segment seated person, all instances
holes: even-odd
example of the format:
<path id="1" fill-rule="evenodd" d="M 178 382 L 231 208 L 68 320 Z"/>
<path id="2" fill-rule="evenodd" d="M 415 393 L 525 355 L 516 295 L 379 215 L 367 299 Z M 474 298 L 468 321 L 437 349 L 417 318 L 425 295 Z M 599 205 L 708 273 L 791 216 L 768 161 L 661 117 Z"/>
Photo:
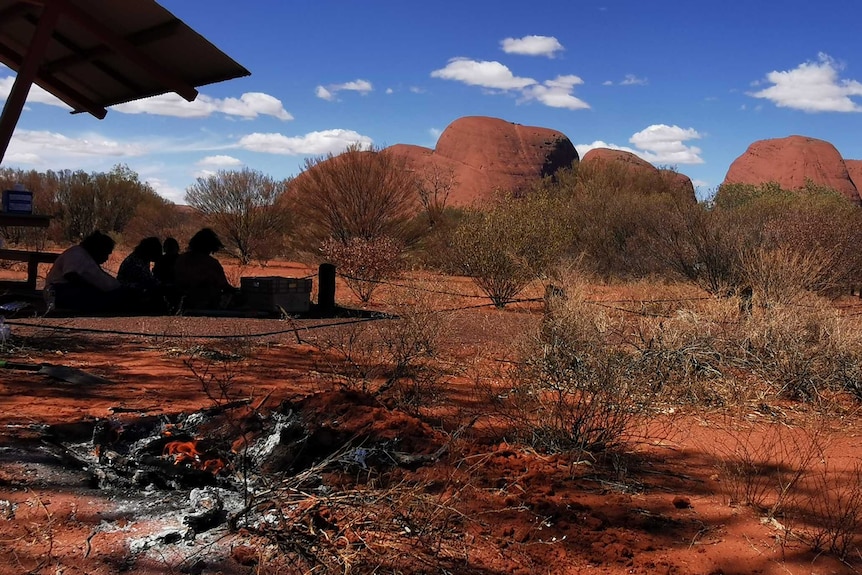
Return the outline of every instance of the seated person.
<path id="1" fill-rule="evenodd" d="M 117 278 L 123 287 L 127 289 L 137 303 L 133 304 L 132 310 L 143 312 L 154 312 L 167 311 L 168 308 L 162 286 L 155 277 L 150 267 L 151 262 L 156 261 L 162 256 L 162 244 L 158 237 L 147 237 L 141 241 L 123 261 L 118 269 Z"/>
<path id="2" fill-rule="evenodd" d="M 150 267 L 151 262 L 157 261 L 162 255 L 162 242 L 156 237 L 147 237 L 141 241 L 123 261 L 120 266 L 116 277 L 122 284 L 132 288 L 144 291 L 158 289 L 159 283 Z"/>
<path id="3" fill-rule="evenodd" d="M 224 247 L 214 230 L 203 228 L 190 239 L 187 250 L 178 256 L 175 267 L 176 288 L 183 296 L 183 307 L 190 309 L 223 309 L 231 306 L 232 301 L 238 290 L 229 283 L 221 264 L 212 254 Z"/>
<path id="4" fill-rule="evenodd" d="M 169 237 L 164 240 L 163 249 L 164 253 L 159 259 L 155 261 L 152 270 L 154 276 L 162 285 L 171 285 L 175 284 L 175 269 L 177 257 L 179 256 L 179 243 L 174 237 Z"/>
<path id="5" fill-rule="evenodd" d="M 114 240 L 108 235 L 95 231 L 82 240 L 79 244 L 71 247 L 60 254 L 50 269 L 46 278 L 45 294 L 51 304 L 57 308 L 91 312 L 98 311 L 114 311 L 124 307 L 127 300 L 127 293 L 116 278 L 112 276 L 101 267 L 108 259 L 115 245 Z"/>

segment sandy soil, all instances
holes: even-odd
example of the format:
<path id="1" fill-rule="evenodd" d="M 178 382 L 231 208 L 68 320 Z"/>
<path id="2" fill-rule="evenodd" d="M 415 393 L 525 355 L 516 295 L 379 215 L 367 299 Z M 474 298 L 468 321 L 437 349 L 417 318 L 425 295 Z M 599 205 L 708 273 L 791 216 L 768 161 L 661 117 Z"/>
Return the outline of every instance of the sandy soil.
<path id="1" fill-rule="evenodd" d="M 624 452 L 596 458 L 544 453 L 496 438 L 491 427 L 488 385 L 493 388 L 505 348 L 539 319 L 540 304 L 527 302 L 500 311 L 451 294 L 477 293 L 468 282 L 450 280 L 430 295 L 438 309 L 461 308 L 446 315 L 444 344 L 436 354 L 440 385 L 422 395 L 417 405 L 394 393 L 367 393 L 344 373 L 343 338 L 355 331 L 358 319 L 260 319 L 168 317 L 106 318 L 42 318 L 23 315 L 11 320 L 13 337 L 0 347 L 0 357 L 11 361 L 72 367 L 108 382 L 73 382 L 23 370 L 0 369 L 0 574 L 235 573 L 373 572 L 383 573 L 832 574 L 862 572 L 858 551 L 841 561 L 832 554 L 814 551 L 801 536 L 806 527 L 791 516 L 765 521 L 760 511 L 737 503 L 720 461 L 736 448 L 731 436 L 766 441 L 777 432 L 792 452 L 810 435 L 810 414 L 792 404 L 746 409 L 731 418 L 722 412 L 669 413 L 649 421 L 649 433 Z M 191 488 L 160 488 L 144 482 L 100 483 L 93 474 L 110 456 L 93 452 L 92 435 L 100 423 L 115 431 L 167 420 L 221 405 L 209 428 L 196 428 L 202 440 L 230 442 L 219 454 L 230 463 L 215 486 L 224 498 L 229 520 L 198 530 L 188 528 L 197 506 L 189 501 Z M 259 439 L 263 428 L 277 417 L 296 417 L 305 438 L 316 438 L 298 451 L 265 460 L 264 467 L 239 479 L 238 453 Z M 862 456 L 859 418 L 851 415 L 830 422 L 825 459 L 836 474 L 853 470 Z M 235 274 L 301 276 L 312 271 L 297 266 L 234 271 Z M 338 303 L 360 309 L 340 284 Z M 242 486 L 254 492 L 253 505 L 246 507 Z M 621 295 L 609 289 L 596 295 L 612 300 Z M 235 409 L 226 405 L 239 398 L 249 401 Z"/>

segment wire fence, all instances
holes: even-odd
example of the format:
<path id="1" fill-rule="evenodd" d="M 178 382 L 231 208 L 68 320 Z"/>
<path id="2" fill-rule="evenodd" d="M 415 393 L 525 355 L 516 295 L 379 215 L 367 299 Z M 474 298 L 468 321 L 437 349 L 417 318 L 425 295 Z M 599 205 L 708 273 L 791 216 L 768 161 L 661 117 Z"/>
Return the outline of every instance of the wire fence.
<path id="1" fill-rule="evenodd" d="M 349 317 L 325 323 L 307 323 L 299 314 L 295 317 L 288 315 L 272 321 L 288 321 L 291 326 L 283 329 L 266 330 L 253 333 L 221 334 L 204 333 L 200 334 L 136 331 L 94 328 L 56 324 L 12 318 L 5 319 L 5 323 L 11 326 L 46 329 L 66 332 L 129 337 L 176 339 L 186 338 L 205 339 L 260 339 L 289 334 L 297 335 L 302 332 L 381 320 L 397 320 L 399 316 L 383 312 L 377 312 L 365 317 Z M 710 296 L 643 299 L 618 299 L 610 300 L 586 299 L 585 303 L 622 313 L 644 317 L 670 319 L 671 315 L 647 311 L 646 307 L 663 304 L 679 304 L 716 299 Z M 336 273 L 342 280 L 369 282 L 392 288 L 408 290 L 471 300 L 481 299 L 490 300 L 490 295 L 463 292 L 426 287 L 415 283 L 408 284 L 395 281 L 364 278 Z M 420 312 L 427 314 L 440 314 L 502 306 L 489 302 L 450 307 Z M 502 305 L 546 302 L 544 297 L 514 298 L 505 301 Z M 844 313 L 845 317 L 862 316 L 861 311 Z M 303 277 L 290 279 L 306 280 L 315 278 L 318 274 L 310 274 Z M 218 318 L 229 321 L 232 317 L 226 316 Z M 625 304 L 638 307 L 633 310 Z M 43 316 L 38 320 L 50 319 Z"/>

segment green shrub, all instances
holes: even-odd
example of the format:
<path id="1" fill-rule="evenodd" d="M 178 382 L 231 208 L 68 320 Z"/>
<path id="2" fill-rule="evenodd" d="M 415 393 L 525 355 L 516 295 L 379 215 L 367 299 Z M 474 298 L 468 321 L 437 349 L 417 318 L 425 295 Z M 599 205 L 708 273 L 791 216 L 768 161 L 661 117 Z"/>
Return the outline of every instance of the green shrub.
<path id="1" fill-rule="evenodd" d="M 538 192 L 522 198 L 505 196 L 488 210 L 468 210 L 452 235 L 449 254 L 453 270 L 471 278 L 496 306 L 502 308 L 523 290 L 534 279 L 546 275 L 550 269 L 558 264 L 569 243 L 565 221 L 561 216 L 562 205 L 557 196 Z"/>

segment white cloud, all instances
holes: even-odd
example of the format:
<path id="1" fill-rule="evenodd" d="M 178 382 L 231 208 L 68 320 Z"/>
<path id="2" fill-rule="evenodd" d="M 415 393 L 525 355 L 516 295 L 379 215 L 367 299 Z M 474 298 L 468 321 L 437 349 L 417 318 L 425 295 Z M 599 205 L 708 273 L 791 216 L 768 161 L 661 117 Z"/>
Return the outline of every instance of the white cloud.
<path id="1" fill-rule="evenodd" d="M 33 84 L 28 92 L 27 103 L 38 103 L 60 107 L 69 110 L 73 109 L 54 96 L 37 85 Z M 7 99 L 12 89 L 15 79 L 14 75 L 9 77 L 0 78 L 0 99 Z"/>
<path id="2" fill-rule="evenodd" d="M 185 203 L 185 190 L 173 186 L 164 180 L 158 177 L 147 177 L 142 179 L 147 183 L 162 197 L 174 203 L 179 204 Z"/>
<path id="3" fill-rule="evenodd" d="M 507 38 L 501 41 L 501 46 L 504 52 L 511 54 L 517 54 L 535 56 L 545 56 L 549 58 L 553 58 L 557 52 L 565 50 L 563 46 L 555 37 L 531 35 L 520 38 Z"/>
<path id="4" fill-rule="evenodd" d="M 192 102 L 188 102 L 177 94 L 170 93 L 117 105 L 110 109 L 129 114 L 147 114 L 191 118 L 205 118 L 217 113 L 251 119 L 261 115 L 270 116 L 283 120 L 292 120 L 293 116 L 284 109 L 281 101 L 265 93 L 251 92 L 243 94 L 240 98 L 228 98 L 222 99 L 214 98 L 201 94 Z"/>
<path id="5" fill-rule="evenodd" d="M 574 110 L 591 108 L 588 104 L 573 95 L 574 86 L 585 83 L 577 75 L 561 75 L 552 80 L 548 80 L 541 84 L 530 78 L 517 77 L 504 65 L 495 61 L 478 61 L 461 58 L 455 58 L 450 60 L 446 67 L 432 72 L 430 76 L 443 79 L 459 81 L 469 85 L 478 86 L 489 89 L 508 91 L 520 91 L 521 95 L 520 102 L 535 100 L 550 107 Z"/>
<path id="6" fill-rule="evenodd" d="M 205 118 L 217 113 L 251 119 L 262 115 L 271 116 L 283 120 L 292 120 L 293 116 L 285 110 L 281 101 L 270 95 L 258 92 L 243 93 L 239 98 L 216 99 L 200 93 L 192 103 L 187 101 L 173 92 L 113 106 L 109 109 L 128 114 L 145 114 L 191 118 Z M 34 83 L 28 94 L 27 103 L 38 103 L 60 107 L 71 110 L 66 104 Z M 7 99 L 15 81 L 13 77 L 0 78 L 0 99 Z"/>
<path id="7" fill-rule="evenodd" d="M 203 168 L 214 168 L 218 169 L 223 168 L 237 167 L 243 165 L 242 161 L 231 156 L 225 155 L 215 155 L 213 156 L 208 156 L 198 161 L 196 165 Z"/>
<path id="8" fill-rule="evenodd" d="M 339 153 L 352 144 L 359 144 L 365 147 L 373 145 L 373 140 L 354 131 L 341 129 L 331 129 L 333 130 L 317 131 L 298 137 L 291 137 L 276 133 L 255 133 L 244 136 L 238 142 L 239 147 L 251 151 L 274 154 L 289 155 L 323 155 L 329 153 Z"/>
<path id="9" fill-rule="evenodd" d="M 356 91 L 364 94 L 372 91 L 374 89 L 370 81 L 358 79 L 357 80 L 334 86 L 333 89 L 340 91 L 344 90 L 349 91 Z"/>
<path id="10" fill-rule="evenodd" d="M 496 61 L 478 61 L 460 57 L 451 59 L 445 67 L 431 72 L 431 77 L 459 81 L 465 84 L 487 88 L 505 90 L 522 89 L 537 83 L 531 78 L 515 77 L 508 67 Z"/>
<path id="11" fill-rule="evenodd" d="M 596 148 L 605 148 L 630 152 L 655 165 L 700 164 L 704 162 L 700 155 L 700 148 L 685 144 L 689 140 L 702 138 L 701 134 L 692 128 L 683 128 L 661 124 L 657 124 L 648 127 L 630 137 L 629 142 L 633 144 L 635 148 L 621 146 L 600 141 L 595 141 L 590 144 L 582 144 L 574 145 L 581 159 L 590 150 Z"/>
<path id="12" fill-rule="evenodd" d="M 862 83 L 854 80 L 840 79 L 839 72 L 844 68 L 828 55 L 820 52 L 817 62 L 806 62 L 789 71 L 773 71 L 767 74 L 765 81 L 772 85 L 759 91 L 747 94 L 753 97 L 769 100 L 777 106 L 810 112 L 861 112 L 862 108 L 852 97 L 862 96 Z"/>
<path id="13" fill-rule="evenodd" d="M 580 158 L 583 158 L 586 153 L 593 149 L 600 148 L 604 148 L 629 152 L 639 156 L 641 155 L 637 150 L 627 147 L 604 142 L 605 141 L 597 140 L 589 144 L 576 144 L 575 147 Z"/>
<path id="14" fill-rule="evenodd" d="M 150 147 L 132 142 L 122 142 L 106 139 L 96 135 L 75 138 L 71 138 L 57 132 L 16 130 L 10 144 L 5 160 L 11 163 L 51 166 L 53 170 L 58 166 L 73 159 L 110 157 L 115 158 L 134 157 L 141 156 L 151 151 Z"/>
<path id="15" fill-rule="evenodd" d="M 315 94 L 318 98 L 323 99 L 331 102 L 334 98 L 334 94 L 322 86 L 317 86 L 316 91 L 315 89 Z"/>
<path id="16" fill-rule="evenodd" d="M 535 85 L 524 89 L 523 93 L 526 100 L 535 99 L 550 107 L 570 109 L 570 110 L 585 109 L 590 109 L 589 105 L 572 94 L 575 85 L 583 84 L 583 80 L 577 76 L 573 75 L 568 75 L 564 76 L 559 76 L 553 80 L 545 81 L 543 85 Z"/>
<path id="17" fill-rule="evenodd" d="M 366 80 L 359 79 L 341 84 L 331 84 L 325 87 L 321 85 L 316 88 L 315 93 L 317 97 L 329 101 L 334 100 L 338 92 L 343 91 L 353 91 L 365 95 L 373 91 L 373 87 L 372 83 Z"/>
<path id="18" fill-rule="evenodd" d="M 678 165 L 676 164 L 700 164 L 704 161 L 700 156 L 700 148 L 686 144 L 687 140 L 700 139 L 701 135 L 693 128 L 685 129 L 675 125 L 655 124 L 648 127 L 632 136 L 628 141 L 644 152 L 638 154 L 651 163 Z"/>
<path id="19" fill-rule="evenodd" d="M 614 82 L 610 80 L 607 80 L 601 83 L 604 86 L 610 86 L 614 85 Z"/>
<path id="20" fill-rule="evenodd" d="M 645 78 L 639 78 L 633 74 L 626 74 L 624 80 L 620 81 L 620 85 L 646 85 L 649 81 Z"/>
<path id="21" fill-rule="evenodd" d="M 193 172 L 192 174 L 195 179 L 207 179 L 213 176 L 217 175 L 217 170 L 205 169 L 201 169 Z"/>

